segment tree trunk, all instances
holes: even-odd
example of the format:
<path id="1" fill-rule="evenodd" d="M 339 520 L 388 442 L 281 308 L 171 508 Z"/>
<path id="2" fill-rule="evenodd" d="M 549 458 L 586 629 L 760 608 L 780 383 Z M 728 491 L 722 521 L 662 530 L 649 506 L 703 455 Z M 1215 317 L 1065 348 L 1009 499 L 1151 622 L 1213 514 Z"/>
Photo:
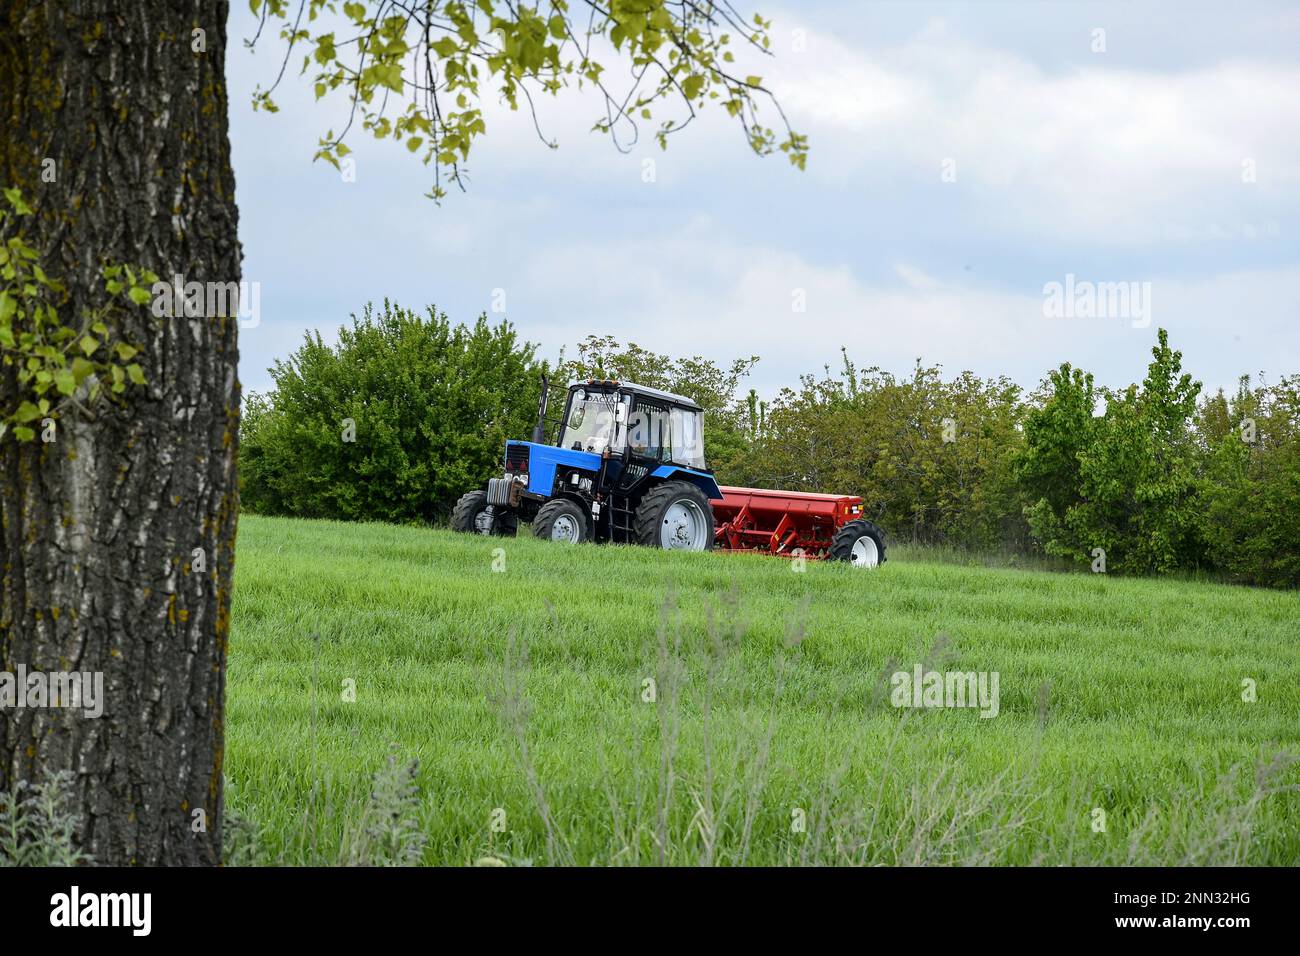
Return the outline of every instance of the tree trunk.
<path id="1" fill-rule="evenodd" d="M 220 860 L 224 693 L 230 597 L 238 503 L 236 468 L 238 416 L 237 317 L 157 318 L 146 307 L 119 309 L 113 322 L 124 339 L 138 345 L 147 383 L 84 411 L 61 411 L 52 442 L 16 443 L 11 432 L 0 440 L 0 671 L 101 672 L 105 709 L 98 719 L 64 708 L 0 709 L 0 790 L 65 769 L 74 772 L 80 846 L 100 864 L 214 864 Z M 18 186 L 35 211 L 21 226 L 47 273 L 67 284 L 69 316 L 104 303 L 102 264 L 123 263 L 202 282 L 238 282 L 241 278 L 224 75 L 228 3 L 210 0 L 0 0 L 0 186 Z M 0 380 L 0 402 L 15 402 L 13 376 Z"/>

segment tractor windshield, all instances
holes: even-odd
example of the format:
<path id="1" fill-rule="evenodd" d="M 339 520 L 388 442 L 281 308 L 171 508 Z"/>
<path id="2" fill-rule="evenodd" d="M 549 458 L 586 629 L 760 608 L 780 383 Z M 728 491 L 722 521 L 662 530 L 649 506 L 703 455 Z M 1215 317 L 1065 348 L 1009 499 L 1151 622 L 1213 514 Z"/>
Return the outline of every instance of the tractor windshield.
<path id="1" fill-rule="evenodd" d="M 601 453 L 608 448 L 615 453 L 621 451 L 621 440 L 618 447 L 610 447 L 616 439 L 616 419 L 616 410 L 621 400 L 619 394 L 612 392 L 589 392 L 577 388 L 573 393 L 560 445 L 564 448 Z"/>

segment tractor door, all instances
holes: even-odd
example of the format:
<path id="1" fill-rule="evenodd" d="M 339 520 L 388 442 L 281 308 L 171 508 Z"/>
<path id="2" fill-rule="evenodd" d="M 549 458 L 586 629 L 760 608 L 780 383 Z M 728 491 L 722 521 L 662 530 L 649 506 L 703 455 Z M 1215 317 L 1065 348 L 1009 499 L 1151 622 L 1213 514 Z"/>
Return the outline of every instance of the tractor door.
<path id="1" fill-rule="evenodd" d="M 672 440 L 671 433 L 671 409 L 668 405 L 646 396 L 633 394 L 631 409 L 627 425 L 626 462 L 619 488 L 620 493 L 629 494 L 640 485 L 653 470 L 667 461 L 665 454 L 671 455 Z"/>
<path id="2" fill-rule="evenodd" d="M 706 468 L 703 444 L 702 413 L 696 409 L 662 402 L 650 397 L 636 395 L 633 399 L 633 408 L 628 426 L 628 446 L 631 457 L 643 459 L 653 469 L 661 465 L 671 464 L 700 470 Z"/>

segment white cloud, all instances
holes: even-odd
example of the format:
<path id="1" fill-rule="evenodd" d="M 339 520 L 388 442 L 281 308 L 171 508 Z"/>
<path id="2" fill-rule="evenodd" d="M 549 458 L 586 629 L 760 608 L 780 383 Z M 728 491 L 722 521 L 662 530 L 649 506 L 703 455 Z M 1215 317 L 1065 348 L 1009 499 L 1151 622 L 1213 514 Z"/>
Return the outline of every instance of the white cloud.
<path id="1" fill-rule="evenodd" d="M 1093 66 L 1052 75 L 1013 53 L 976 46 L 954 35 L 943 21 L 932 21 L 903 44 L 865 52 L 826 34 L 810 34 L 808 53 L 779 56 L 772 81 L 788 113 L 811 133 L 810 173 L 842 184 L 859 177 L 910 184 L 927 183 L 968 200 L 973 196 L 991 212 L 990 229 L 1116 243 L 1219 237 L 1223 233 L 1263 226 L 1246 211 L 1260 195 L 1296 203 L 1300 189 L 1300 65 L 1234 60 L 1177 71 L 1144 71 L 1109 67 L 1103 53 Z M 956 183 L 940 182 L 941 163 L 955 160 Z M 1242 183 L 1242 167 L 1252 160 L 1258 182 Z"/>
<path id="2" fill-rule="evenodd" d="M 1157 326 L 1169 328 L 1173 344 L 1186 352 L 1185 367 L 1207 383 L 1231 382 L 1264 360 L 1273 370 L 1300 367 L 1300 339 L 1290 325 L 1300 308 L 1300 269 L 1254 270 L 1199 279 L 1152 278 L 1152 323 L 1139 329 L 1128 319 L 1047 319 L 1039 281 L 1021 291 L 981 288 L 959 280 L 941 282 L 904 266 L 896 267 L 900 282 L 864 283 L 845 265 L 811 263 L 795 254 L 770 248 L 720 243 L 702 226 L 693 234 L 619 244 L 576 243 L 543 250 L 528 262 L 521 314 L 528 314 L 532 300 L 569 302 L 562 321 L 521 324 L 521 330 L 553 350 L 593 332 L 606 332 L 673 355 L 703 354 L 720 359 L 756 353 L 762 357 L 754 383 L 767 394 L 828 363 L 836 369 L 841 345 L 858 364 L 905 372 L 917 358 L 943 365 L 950 374 L 967 368 L 984 375 L 1005 374 L 1022 385 L 1034 386 L 1048 370 L 1067 360 L 1096 372 L 1101 383 L 1119 386 L 1142 379 Z M 584 274 L 563 267 L 572 261 L 585 263 Z"/>
<path id="3" fill-rule="evenodd" d="M 896 263 L 894 267 L 895 273 L 912 289 L 918 291 L 929 291 L 935 288 L 938 284 L 936 280 L 917 267 L 902 263 Z"/>

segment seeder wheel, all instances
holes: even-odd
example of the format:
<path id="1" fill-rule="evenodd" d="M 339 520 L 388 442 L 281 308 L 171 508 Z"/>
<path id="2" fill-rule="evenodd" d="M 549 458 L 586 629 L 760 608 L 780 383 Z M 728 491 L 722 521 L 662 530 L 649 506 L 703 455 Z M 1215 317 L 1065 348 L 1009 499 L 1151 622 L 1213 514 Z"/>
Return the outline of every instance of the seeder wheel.
<path id="1" fill-rule="evenodd" d="M 865 519 L 858 519 L 847 523 L 837 531 L 833 537 L 830 552 L 831 558 L 852 563 L 853 567 L 864 568 L 875 567 L 884 562 L 886 549 L 884 532 L 871 522 Z"/>

